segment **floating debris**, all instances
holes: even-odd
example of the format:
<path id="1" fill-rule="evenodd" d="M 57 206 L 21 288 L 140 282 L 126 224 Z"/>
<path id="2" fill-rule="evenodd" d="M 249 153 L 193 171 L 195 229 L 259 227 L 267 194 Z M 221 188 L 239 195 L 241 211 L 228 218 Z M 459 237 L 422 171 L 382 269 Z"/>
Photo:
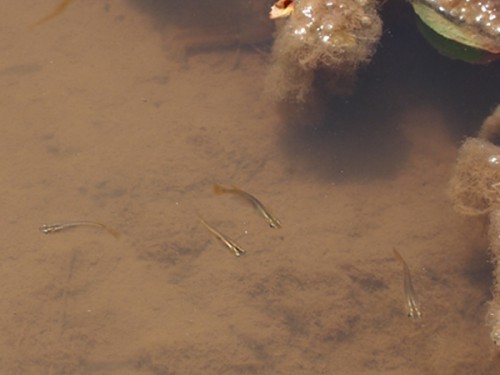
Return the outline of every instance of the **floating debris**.
<path id="1" fill-rule="evenodd" d="M 294 7 L 293 0 L 279 0 L 274 4 L 272 5 L 269 16 L 270 19 L 274 19 L 286 17 L 290 16 L 292 14 Z"/>
<path id="2" fill-rule="evenodd" d="M 463 0 L 412 0 L 411 3 L 416 13 L 424 25 L 430 29 L 428 30 L 420 25 L 420 29 L 425 38 L 439 51 L 446 56 L 470 62 L 488 62 L 500 57 L 500 2 L 496 0 L 483 0 L 479 1 Z M 431 30 L 437 34 L 433 35 Z"/>

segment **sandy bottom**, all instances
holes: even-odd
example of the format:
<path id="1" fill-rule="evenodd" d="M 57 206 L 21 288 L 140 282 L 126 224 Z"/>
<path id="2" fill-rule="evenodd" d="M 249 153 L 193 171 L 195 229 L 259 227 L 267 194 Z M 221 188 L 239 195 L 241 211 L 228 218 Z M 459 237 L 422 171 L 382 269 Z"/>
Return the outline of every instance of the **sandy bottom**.
<path id="1" fill-rule="evenodd" d="M 229 36 L 210 37 L 209 50 L 183 52 L 179 26 L 157 16 L 169 8 L 151 0 L 141 7 L 135 1 L 75 1 L 59 16 L 37 27 L 30 26 L 52 9 L 42 1 L 26 0 L 2 4 L 0 80 L 1 123 L 0 169 L 2 205 L 0 241 L 0 313 L 0 369 L 3 374 L 181 375 L 190 374 L 423 374 L 499 374 L 500 362 L 492 347 L 484 318 L 490 296 L 491 274 L 483 222 L 455 214 L 446 192 L 460 140 L 475 132 L 497 100 L 488 89 L 498 85 L 498 67 L 468 67 L 442 59 L 424 45 L 420 52 L 412 45 L 384 43 L 389 52 L 376 57 L 372 67 L 360 77 L 359 94 L 345 101 L 325 100 L 329 109 L 321 109 L 322 126 L 294 108 L 277 108 L 262 94 L 268 61 L 262 50 L 240 45 L 232 48 Z M 214 196 L 212 183 L 235 184 L 258 197 L 282 221 L 283 229 L 270 229 L 250 206 L 232 196 Z M 406 317 L 401 264 L 392 255 L 393 246 L 407 259 L 424 317 L 416 324 Z M 99 229 L 82 227 L 46 236 L 37 229 L 42 224 L 73 220 L 95 220 L 120 231 L 119 240 Z M 248 251 L 238 259 L 199 223 L 197 214 Z M 197 47 L 206 35 L 198 33 Z"/>

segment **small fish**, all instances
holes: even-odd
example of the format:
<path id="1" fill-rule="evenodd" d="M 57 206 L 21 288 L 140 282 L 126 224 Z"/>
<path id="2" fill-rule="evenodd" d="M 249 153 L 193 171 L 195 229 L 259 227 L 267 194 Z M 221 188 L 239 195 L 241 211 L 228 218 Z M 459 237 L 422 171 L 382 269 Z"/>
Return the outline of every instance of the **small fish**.
<path id="1" fill-rule="evenodd" d="M 234 194 L 246 200 L 251 203 L 258 212 L 258 213 L 262 215 L 271 228 L 275 228 L 277 229 L 281 228 L 281 224 L 279 220 L 270 213 L 257 198 L 233 185 L 232 188 L 226 188 L 216 183 L 214 185 L 214 193 L 219 194 L 227 193 Z"/>
<path id="2" fill-rule="evenodd" d="M 211 226 L 200 217 L 199 219 L 204 226 L 216 237 L 225 245 L 231 250 L 235 253 L 235 255 L 239 257 L 241 255 L 245 253 L 245 250 L 240 247 L 233 241 L 227 237 Z"/>
<path id="3" fill-rule="evenodd" d="M 403 264 L 404 278 L 404 288 L 407 306 L 408 312 L 408 317 L 414 320 L 419 320 L 422 316 L 413 286 L 409 269 L 406 262 L 398 251 L 394 247 L 393 249 L 394 253 L 397 259 Z"/>
<path id="4" fill-rule="evenodd" d="M 44 224 L 39 227 L 39 230 L 43 232 L 44 234 L 48 234 L 79 226 L 90 226 L 102 228 L 108 232 L 116 238 L 119 238 L 120 233 L 114 229 L 110 228 L 105 225 L 101 223 L 89 221 L 72 221 L 70 222 L 59 223 L 51 224 Z"/>

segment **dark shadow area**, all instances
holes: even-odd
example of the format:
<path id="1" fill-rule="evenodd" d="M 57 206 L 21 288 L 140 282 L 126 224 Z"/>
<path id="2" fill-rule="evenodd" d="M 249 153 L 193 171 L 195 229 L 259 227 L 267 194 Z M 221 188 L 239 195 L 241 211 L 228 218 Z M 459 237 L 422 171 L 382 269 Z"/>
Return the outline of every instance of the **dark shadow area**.
<path id="1" fill-rule="evenodd" d="M 292 163 L 329 181 L 366 180 L 394 175 L 403 165 L 408 153 L 408 142 L 400 130 L 400 113 L 413 109 L 426 108 L 437 109 L 449 125 L 451 134 L 458 144 L 464 136 L 475 134 L 485 118 L 500 101 L 500 63 L 485 65 L 471 65 L 443 57 L 430 47 L 417 30 L 415 15 L 407 2 L 388 2 L 381 13 L 384 24 L 384 33 L 372 62 L 364 69 L 360 71 L 355 94 L 347 98 L 332 97 L 324 87 L 321 72 L 317 73 L 317 82 L 310 101 L 300 108 L 296 105 L 282 105 L 281 110 L 287 124 L 282 135 L 284 149 Z"/>
<path id="2" fill-rule="evenodd" d="M 129 0 L 130 4 L 137 10 L 150 16 L 155 27 L 162 33 L 170 33 L 170 35 L 163 35 L 164 38 L 180 45 L 189 53 L 201 53 L 229 49 L 252 48 L 270 45 L 275 24 L 268 19 L 268 13 L 271 2 L 255 0 L 237 2 L 225 0 Z"/>
<path id="3" fill-rule="evenodd" d="M 161 29 L 170 24 L 175 24 L 185 27 L 214 25 L 218 22 L 223 22 L 223 18 L 228 18 L 235 15 L 228 12 L 234 11 L 234 7 L 229 7 L 228 1 L 204 0 L 206 1 L 188 0 L 129 0 L 129 3 L 137 10 L 150 16 L 157 27 Z"/>
<path id="4" fill-rule="evenodd" d="M 439 108 L 449 121 L 451 131 L 459 142 L 466 135 L 475 135 L 482 122 L 492 111 L 500 101 L 500 61 L 486 65 L 470 64 L 443 56 L 430 46 L 418 31 L 416 23 L 417 19 L 409 5 L 402 3 L 392 3 L 394 5 L 386 7 L 382 13 L 385 32 L 379 50 L 367 72 L 369 76 L 375 75 L 379 80 L 383 80 L 387 86 L 386 95 L 392 94 L 400 108 L 410 107 L 414 104 Z"/>
<path id="5" fill-rule="evenodd" d="M 320 110 L 323 117 L 320 123 L 303 124 L 319 114 L 317 112 L 301 123 L 296 122 L 297 117 L 287 119 L 288 124 L 282 131 L 281 138 L 288 160 L 296 167 L 303 173 L 308 171 L 330 182 L 339 182 L 347 180 L 383 178 L 393 175 L 400 165 L 401 159 L 405 159 L 407 141 L 399 131 L 394 120 L 389 119 L 389 114 L 383 106 L 373 106 L 371 102 L 362 100 L 360 96 L 346 100 L 336 100 L 330 99 Z"/>
<path id="6" fill-rule="evenodd" d="M 485 244 L 482 246 L 475 246 L 470 253 L 466 269 L 464 269 L 464 277 L 479 290 L 484 291 L 484 296 L 485 300 L 491 299 L 490 290 L 491 287 L 494 283 L 494 266 L 488 259 L 489 255 L 487 249 L 489 244 Z"/>

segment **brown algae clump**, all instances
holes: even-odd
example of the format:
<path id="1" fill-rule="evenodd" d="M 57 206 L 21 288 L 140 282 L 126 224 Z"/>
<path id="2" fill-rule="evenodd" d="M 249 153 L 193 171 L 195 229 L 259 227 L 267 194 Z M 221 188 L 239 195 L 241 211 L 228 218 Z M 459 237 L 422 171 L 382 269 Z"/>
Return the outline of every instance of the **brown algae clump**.
<path id="1" fill-rule="evenodd" d="M 295 0 L 294 11 L 279 30 L 273 48 L 271 69 L 268 78 L 268 91 L 276 100 L 287 100 L 304 101 L 311 89 L 315 75 L 320 69 L 327 74 L 329 86 L 336 95 L 350 94 L 359 67 L 368 63 L 375 50 L 382 31 L 382 24 L 376 10 L 378 2 L 373 0 Z"/>
<path id="2" fill-rule="evenodd" d="M 473 138 L 468 138 L 461 147 L 454 173 L 451 181 L 450 192 L 453 200 L 454 206 L 460 213 L 473 216 L 487 214 L 494 208 L 494 205 L 499 203 L 500 195 L 500 148 L 489 142 L 481 139 Z"/>
<path id="3" fill-rule="evenodd" d="M 493 141 L 500 132 L 500 106 L 498 106 L 495 112 L 484 122 L 478 138 L 468 138 L 463 144 L 460 149 L 454 173 L 450 185 L 450 192 L 455 208 L 463 214 L 470 215 L 481 215 L 486 214 L 497 208 L 500 203 L 500 147 L 496 146 Z"/>
<path id="4" fill-rule="evenodd" d="M 487 323 L 491 328 L 490 337 L 495 344 L 500 347 L 500 268 L 499 264 L 500 256 L 500 210 L 494 210 L 489 216 L 490 222 L 489 233 L 488 231 L 490 242 L 490 248 L 495 267 L 494 275 L 495 279 L 492 290 L 493 294 L 493 299 L 490 303 L 487 315 Z"/>
<path id="5" fill-rule="evenodd" d="M 451 182 L 450 190 L 455 208 L 460 212 L 467 215 L 480 215 L 487 214 L 490 222 L 488 233 L 492 258 L 495 269 L 494 273 L 495 279 L 493 290 L 493 299 L 490 304 L 486 322 L 491 328 L 491 339 L 500 348 L 500 147 L 493 143 L 500 133 L 500 106 L 498 106 L 494 113 L 484 122 L 478 138 L 470 138 L 461 146 L 455 170 Z"/>

